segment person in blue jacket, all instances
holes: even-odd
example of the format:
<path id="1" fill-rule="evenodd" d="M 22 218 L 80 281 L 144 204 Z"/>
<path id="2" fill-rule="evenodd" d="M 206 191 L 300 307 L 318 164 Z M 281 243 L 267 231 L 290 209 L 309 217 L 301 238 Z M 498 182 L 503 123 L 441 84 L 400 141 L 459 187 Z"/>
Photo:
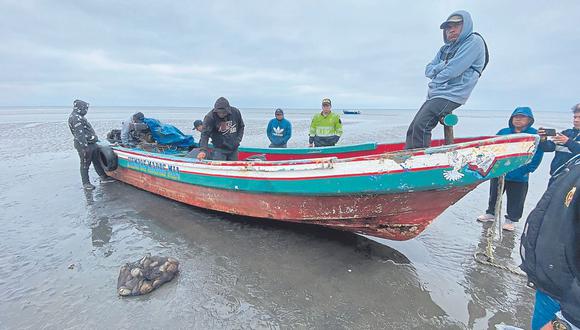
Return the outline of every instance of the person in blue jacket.
<path id="1" fill-rule="evenodd" d="M 555 171 L 569 160 L 576 155 L 580 154 L 580 103 L 572 107 L 573 115 L 573 128 L 565 130 L 558 134 L 550 140 L 547 139 L 544 129 L 539 128 L 538 133 L 542 138 L 540 146 L 544 152 L 556 152 L 550 166 L 550 175 L 553 175 Z"/>
<path id="2" fill-rule="evenodd" d="M 287 143 L 291 137 L 292 133 L 292 128 L 291 124 L 288 120 L 284 118 L 284 113 L 282 109 L 279 108 L 275 110 L 275 117 L 269 123 L 266 130 L 268 138 L 271 143 L 269 146 L 271 148 L 287 148 Z"/>
<path id="3" fill-rule="evenodd" d="M 451 113 L 455 109 L 464 104 L 467 100 L 478 81 L 487 61 L 485 42 L 481 36 L 473 32 L 473 24 L 470 14 L 465 11 L 455 11 L 440 26 L 443 31 L 444 46 L 438 51 L 434 59 L 426 67 L 424 75 L 432 81 L 428 84 L 428 92 L 427 99 L 416 114 L 407 131 L 405 149 L 424 148 L 430 146 L 432 129 L 438 124 L 439 118 Z"/>
<path id="4" fill-rule="evenodd" d="M 524 204 L 528 189 L 529 174 L 535 171 L 541 162 L 544 153 L 539 147 L 529 163 L 506 174 L 504 188 L 507 195 L 507 212 L 503 230 L 511 231 L 515 231 L 515 225 L 522 216 L 523 212 Z M 537 134 L 537 130 L 532 127 L 534 119 L 531 107 L 517 107 L 512 114 L 509 120 L 509 127 L 499 130 L 497 135 L 505 135 L 519 133 Z M 488 207 L 485 214 L 478 217 L 477 220 L 481 222 L 490 222 L 494 221 L 497 196 L 498 184 L 499 179 L 495 178 L 490 181 L 490 193 Z"/>

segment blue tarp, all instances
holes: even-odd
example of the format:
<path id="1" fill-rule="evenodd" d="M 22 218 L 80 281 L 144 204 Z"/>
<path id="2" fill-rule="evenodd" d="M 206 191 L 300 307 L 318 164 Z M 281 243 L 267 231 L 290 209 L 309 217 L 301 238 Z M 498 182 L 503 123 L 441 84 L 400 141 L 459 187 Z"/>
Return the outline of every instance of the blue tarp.
<path id="1" fill-rule="evenodd" d="M 192 136 L 183 134 L 179 129 L 172 125 L 168 124 L 162 124 L 159 120 L 151 118 L 144 118 L 144 123 L 148 125 L 148 126 L 151 131 L 152 135 L 156 142 L 160 144 L 186 148 L 186 147 L 197 146 Z"/>

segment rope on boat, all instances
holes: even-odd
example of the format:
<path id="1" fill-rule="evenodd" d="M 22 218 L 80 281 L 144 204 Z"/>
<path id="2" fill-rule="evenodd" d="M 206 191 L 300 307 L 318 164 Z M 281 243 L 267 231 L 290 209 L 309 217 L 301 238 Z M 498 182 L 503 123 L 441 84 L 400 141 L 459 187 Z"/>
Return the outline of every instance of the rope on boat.
<path id="1" fill-rule="evenodd" d="M 477 251 L 474 254 L 474 259 L 479 263 L 490 266 L 507 271 L 520 276 L 526 276 L 526 274 L 518 268 L 513 268 L 497 263 L 493 254 L 494 249 L 493 242 L 496 232 L 496 226 L 498 229 L 500 242 L 502 238 L 502 226 L 501 213 L 502 199 L 505 182 L 505 176 L 498 177 L 497 197 L 495 207 L 495 218 L 493 224 L 487 230 L 486 236 L 487 242 L 485 252 Z"/>

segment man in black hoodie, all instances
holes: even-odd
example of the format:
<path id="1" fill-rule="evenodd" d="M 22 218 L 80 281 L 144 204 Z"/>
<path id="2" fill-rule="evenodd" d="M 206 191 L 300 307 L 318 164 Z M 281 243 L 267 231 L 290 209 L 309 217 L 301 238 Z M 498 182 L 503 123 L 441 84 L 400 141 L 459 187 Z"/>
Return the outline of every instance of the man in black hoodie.
<path id="1" fill-rule="evenodd" d="M 199 144 L 201 151 L 196 158 L 201 159 L 205 159 L 207 155 L 208 144 L 210 136 L 214 147 L 212 158 L 214 160 L 238 160 L 238 148 L 242 140 L 244 132 L 244 123 L 240 111 L 236 108 L 231 106 L 226 98 L 221 97 L 216 100 L 214 107 L 205 117 L 203 123 L 203 128 Z"/>
<path id="2" fill-rule="evenodd" d="M 532 330 L 543 328 L 553 318 L 552 325 L 554 329 L 580 329 L 580 188 L 580 156 L 576 156 L 552 176 L 553 181 L 527 219 L 521 241 L 520 253 L 522 258 L 521 268 L 526 272 L 531 287 L 536 288 L 536 299 L 532 321 Z M 570 327 L 562 327 L 566 324 Z"/>
<path id="3" fill-rule="evenodd" d="M 73 110 L 68 119 L 69 128 L 74 138 L 74 146 L 79 155 L 80 161 L 80 171 L 82 182 L 84 189 L 89 190 L 95 189 L 95 186 L 90 183 L 88 171 L 91 163 L 92 162 L 96 171 L 99 175 L 102 183 L 113 181 L 104 171 L 98 159 L 97 147 L 98 137 L 91 125 L 85 117 L 88 111 L 89 105 L 88 103 L 81 100 L 75 100 L 73 103 Z"/>

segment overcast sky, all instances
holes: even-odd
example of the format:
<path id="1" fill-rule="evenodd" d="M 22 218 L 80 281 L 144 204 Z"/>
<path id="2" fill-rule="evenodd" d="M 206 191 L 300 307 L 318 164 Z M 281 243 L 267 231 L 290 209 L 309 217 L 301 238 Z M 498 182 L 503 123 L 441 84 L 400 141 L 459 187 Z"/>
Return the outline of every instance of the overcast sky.
<path id="1" fill-rule="evenodd" d="M 470 12 L 474 21 L 474 29 L 484 36 L 490 49 L 490 63 L 465 107 L 475 109 L 502 109 L 527 104 L 538 110 L 566 110 L 580 100 L 580 1 L 391 1 L 164 1 L 52 1 L 0 0 L 0 105 L 68 105 L 76 98 L 85 99 L 93 105 L 211 106 L 217 97 L 225 95 L 237 107 L 318 107 L 323 97 L 331 97 L 335 108 L 418 108 L 425 99 L 428 79 L 424 77 L 424 65 L 431 60 L 443 42 L 439 25 L 453 10 L 462 9 Z"/>

